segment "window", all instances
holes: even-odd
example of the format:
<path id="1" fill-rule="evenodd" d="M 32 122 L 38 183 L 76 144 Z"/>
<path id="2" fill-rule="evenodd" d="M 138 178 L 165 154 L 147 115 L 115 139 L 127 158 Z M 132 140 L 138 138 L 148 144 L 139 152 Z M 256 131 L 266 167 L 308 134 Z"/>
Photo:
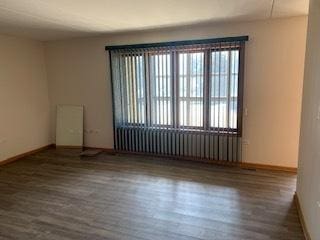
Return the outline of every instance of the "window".
<path id="1" fill-rule="evenodd" d="M 240 58 L 242 46 L 241 42 L 221 43 L 216 44 L 184 46 L 180 47 L 150 48 L 126 51 L 119 51 L 114 57 L 113 63 L 116 70 L 113 74 L 117 78 L 120 97 L 116 96 L 120 105 L 121 119 L 120 124 L 128 126 L 140 126 L 152 128 L 160 128 L 186 130 L 194 130 L 207 132 L 232 133 L 239 133 L 241 129 L 241 103 L 242 99 L 240 86 L 242 80 Z"/>

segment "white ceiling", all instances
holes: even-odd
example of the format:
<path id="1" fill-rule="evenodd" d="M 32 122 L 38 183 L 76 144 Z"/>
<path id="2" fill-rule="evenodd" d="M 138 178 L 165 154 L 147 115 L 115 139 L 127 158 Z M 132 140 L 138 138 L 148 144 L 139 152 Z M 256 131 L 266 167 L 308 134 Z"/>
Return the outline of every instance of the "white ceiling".
<path id="1" fill-rule="evenodd" d="M 118 32 L 175 26 L 209 22 L 243 21 L 304 15 L 307 15 L 308 11 L 309 0 L 156 0 L 45 0 L 0 0 L 0 32 L 3 33 L 27 37 L 42 40 L 51 40 Z"/>

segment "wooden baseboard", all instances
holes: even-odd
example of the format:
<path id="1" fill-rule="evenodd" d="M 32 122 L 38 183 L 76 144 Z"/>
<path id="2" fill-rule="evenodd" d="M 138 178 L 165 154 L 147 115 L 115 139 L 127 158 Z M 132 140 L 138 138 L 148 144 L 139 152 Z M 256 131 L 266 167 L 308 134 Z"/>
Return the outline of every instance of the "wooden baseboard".
<path id="1" fill-rule="evenodd" d="M 299 198 L 297 194 L 298 193 L 295 193 L 294 198 L 294 199 L 297 209 L 300 221 L 300 223 L 301 223 L 304 234 L 306 240 L 311 240 L 311 238 L 309 232 L 308 232 L 304 217 L 300 203 Z"/>
<path id="2" fill-rule="evenodd" d="M 297 168 L 291 167 L 278 166 L 272 165 L 268 165 L 260 164 L 250 163 L 242 162 L 240 165 L 241 168 L 248 169 L 256 169 L 265 170 L 278 171 L 294 173 L 297 173 Z"/>
<path id="3" fill-rule="evenodd" d="M 85 147 L 81 146 L 76 146 L 62 145 L 57 145 L 53 144 L 55 148 L 60 149 L 82 149 Z"/>
<path id="4" fill-rule="evenodd" d="M 0 166 L 3 165 L 8 164 L 12 162 L 16 161 L 20 159 L 28 156 L 42 151 L 53 147 L 54 145 L 55 144 L 50 144 L 27 152 L 11 157 L 3 161 L 0 161 Z"/>
<path id="5" fill-rule="evenodd" d="M 248 163 L 244 162 L 240 163 L 236 163 L 223 161 L 211 160 L 201 159 L 189 157 L 170 156 L 166 156 L 158 154 L 146 153 L 133 152 L 125 151 L 118 151 L 111 148 L 105 148 L 95 147 L 85 146 L 84 149 L 93 149 L 100 150 L 106 152 L 110 154 L 117 154 L 115 153 L 126 154 L 137 155 L 153 157 L 164 157 L 172 159 L 181 160 L 186 160 L 202 162 L 220 165 L 235 167 L 239 167 L 244 169 L 255 170 L 265 170 L 276 171 L 292 173 L 297 173 L 297 168 L 271 165 L 258 164 L 254 163 Z M 65 146 L 57 146 L 57 148 L 69 148 L 71 147 Z"/>
<path id="6" fill-rule="evenodd" d="M 244 169 L 261 170 L 281 171 L 284 172 L 297 173 L 297 168 L 277 166 L 271 165 L 267 165 L 251 163 L 244 163 L 246 162 L 238 163 L 233 163 L 222 161 L 216 161 L 201 159 L 190 158 L 184 157 L 178 157 L 172 156 L 174 157 L 164 156 L 174 159 L 186 160 L 202 162 L 210 163 L 218 165 L 222 165 L 236 167 L 240 167 Z M 52 147 L 59 148 L 82 148 L 82 147 L 60 146 L 56 146 L 55 144 L 51 144 L 46 146 L 21 154 L 15 156 L 7 159 L 3 161 L 0 161 L 0 165 L 4 165 L 22 158 L 35 153 L 45 150 Z M 110 154 L 114 154 L 118 153 L 129 154 L 140 155 L 154 157 L 164 157 L 163 155 L 149 154 L 144 154 L 132 152 L 118 151 L 115 150 L 110 148 L 88 147 L 84 147 L 84 149 L 94 149 L 101 150 Z"/>

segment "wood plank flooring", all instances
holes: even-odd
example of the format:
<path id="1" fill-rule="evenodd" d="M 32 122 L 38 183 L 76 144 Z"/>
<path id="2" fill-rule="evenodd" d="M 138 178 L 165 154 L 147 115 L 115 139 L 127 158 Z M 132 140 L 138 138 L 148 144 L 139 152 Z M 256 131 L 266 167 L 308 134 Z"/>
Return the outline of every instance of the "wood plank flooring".
<path id="1" fill-rule="evenodd" d="M 79 158 L 77 150 L 60 150 L 50 149 L 4 166 L 0 166 L 0 239 L 46 239 L 55 240 L 78 239 L 98 240 L 102 239 L 119 240 L 183 240 L 245 240 L 253 239 L 264 240 L 286 240 L 304 239 L 293 198 L 296 181 L 296 175 L 264 171 L 253 171 L 194 162 L 124 155 L 109 155 L 104 153 L 94 157 Z"/>

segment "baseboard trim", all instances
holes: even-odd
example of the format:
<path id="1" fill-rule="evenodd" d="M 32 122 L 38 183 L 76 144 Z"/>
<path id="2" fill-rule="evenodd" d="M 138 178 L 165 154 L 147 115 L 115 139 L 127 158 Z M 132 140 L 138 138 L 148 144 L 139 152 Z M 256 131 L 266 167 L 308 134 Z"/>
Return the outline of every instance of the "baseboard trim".
<path id="1" fill-rule="evenodd" d="M 246 163 L 244 162 L 240 163 L 236 163 L 221 161 L 215 161 L 211 160 L 199 159 L 187 157 L 166 156 L 155 154 L 145 154 L 133 152 L 121 151 L 117 151 L 111 148 L 91 147 L 87 146 L 83 149 L 94 149 L 103 151 L 110 154 L 116 154 L 116 153 L 137 155 L 155 157 L 166 157 L 172 159 L 183 160 L 187 160 L 214 164 L 235 167 L 239 167 L 244 169 L 257 170 L 264 170 L 277 171 L 293 173 L 297 173 L 297 168 L 269 165 L 258 164 L 252 163 Z M 60 146 L 56 146 L 55 144 L 50 144 L 43 147 L 17 155 L 0 162 L 0 166 L 10 163 L 35 153 L 40 152 L 49 148 L 75 148 L 79 149 L 83 147 Z"/>
<path id="2" fill-rule="evenodd" d="M 42 151 L 53 147 L 54 145 L 55 144 L 50 144 L 27 152 L 14 156 L 2 161 L 0 161 L 0 166 L 3 165 L 11 163 L 15 161 L 20 160 L 20 159 L 28 156 Z"/>
<path id="3" fill-rule="evenodd" d="M 297 208 L 299 219 L 302 226 L 303 232 L 306 240 L 311 240 L 311 238 L 306 225 L 304 217 L 301 206 L 299 198 L 297 194 L 298 193 L 295 193 L 294 198 L 295 203 Z"/>
<path id="4" fill-rule="evenodd" d="M 81 146 L 77 146 L 65 145 L 57 145 L 53 144 L 55 148 L 60 149 L 82 149 L 85 147 Z"/>
<path id="5" fill-rule="evenodd" d="M 272 165 L 266 165 L 262 164 L 250 163 L 242 162 L 240 165 L 241 168 L 248 169 L 255 169 L 266 170 L 277 171 L 293 173 L 297 173 L 297 168 L 291 167 L 278 166 Z"/>

